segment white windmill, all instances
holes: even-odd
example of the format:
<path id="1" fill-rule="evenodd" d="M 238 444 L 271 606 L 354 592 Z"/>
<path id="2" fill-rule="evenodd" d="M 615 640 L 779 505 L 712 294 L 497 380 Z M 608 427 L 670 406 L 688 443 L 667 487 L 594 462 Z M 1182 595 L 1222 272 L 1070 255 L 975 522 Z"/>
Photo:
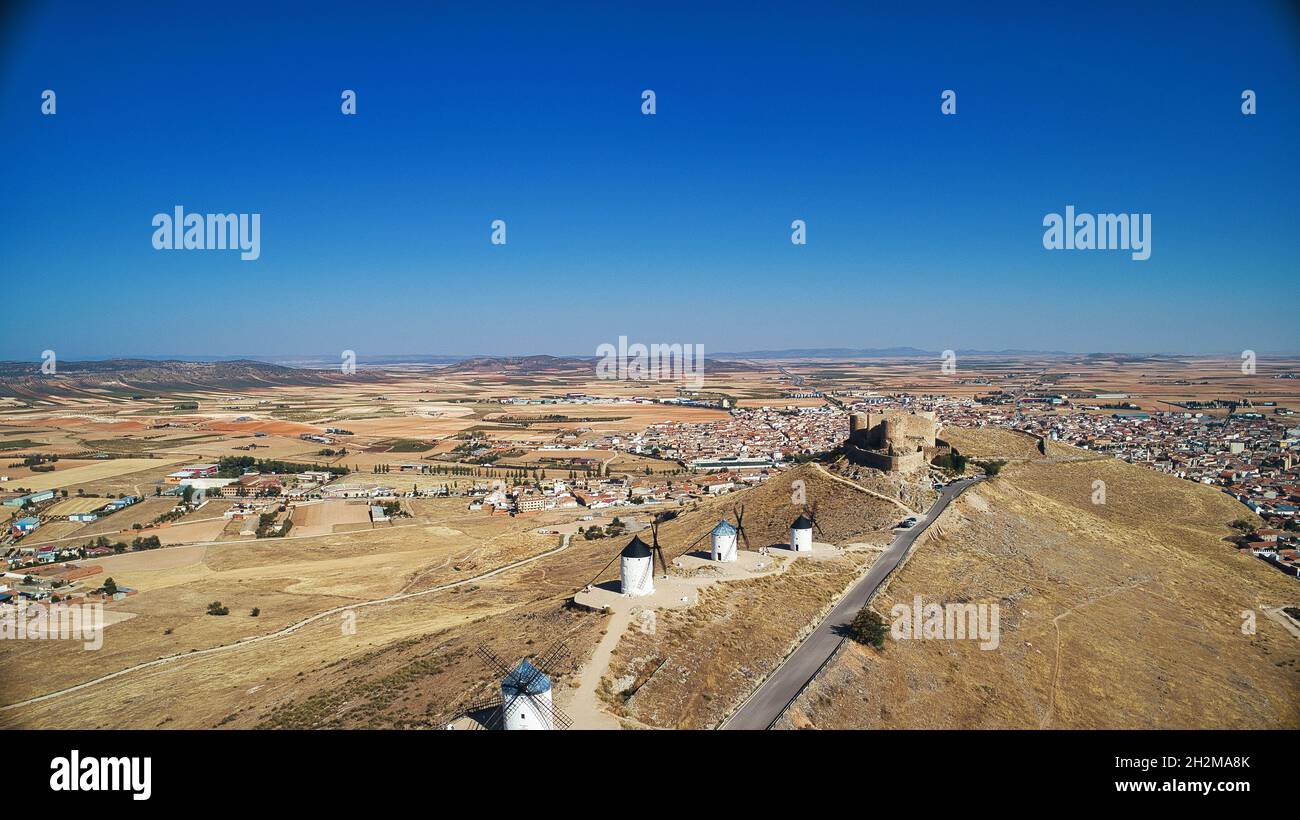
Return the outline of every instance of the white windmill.
<path id="1" fill-rule="evenodd" d="M 724 519 L 718 522 L 711 532 L 711 558 L 716 561 L 727 562 L 737 560 L 737 529 Z"/>
<path id="2" fill-rule="evenodd" d="M 534 660 L 523 658 L 512 669 L 483 646 L 478 649 L 480 656 L 501 675 L 500 700 L 474 707 L 471 711 L 486 715 L 481 724 L 490 729 L 502 728 L 506 730 L 544 730 L 569 728 L 571 719 L 553 704 L 551 679 L 542 669 L 554 670 L 567 655 L 567 649 L 561 644 L 556 644 L 547 654 Z"/>
<path id="3" fill-rule="evenodd" d="M 744 506 L 732 508 L 736 518 L 736 525 L 734 526 L 724 519 L 719 522 L 710 533 L 712 540 L 711 558 L 716 561 L 724 562 L 735 561 L 738 557 L 738 539 L 743 539 L 746 547 L 751 549 L 746 531 L 743 525 L 743 518 Z"/>
<path id="4" fill-rule="evenodd" d="M 621 594 L 636 597 L 654 594 L 653 573 L 653 556 L 651 547 L 641 540 L 638 535 L 634 537 L 621 552 L 619 557 Z"/>
<path id="5" fill-rule="evenodd" d="M 814 527 L 820 535 L 821 531 L 816 521 L 816 509 L 814 505 L 811 510 L 805 510 L 792 524 L 790 530 L 790 548 L 797 552 L 812 552 L 812 539 Z"/>

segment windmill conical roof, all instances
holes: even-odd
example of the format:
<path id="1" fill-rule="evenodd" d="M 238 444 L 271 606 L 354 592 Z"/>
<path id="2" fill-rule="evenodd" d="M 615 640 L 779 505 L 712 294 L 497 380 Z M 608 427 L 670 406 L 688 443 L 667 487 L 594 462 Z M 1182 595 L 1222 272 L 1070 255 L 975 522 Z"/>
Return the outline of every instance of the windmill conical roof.
<path id="1" fill-rule="evenodd" d="M 734 535 L 737 531 L 734 526 L 724 519 L 719 521 L 717 525 L 713 529 L 711 534 L 715 536 L 724 535 Z"/>
<path id="2" fill-rule="evenodd" d="M 538 695 L 551 689 L 551 680 L 526 658 L 521 660 L 502 682 L 502 689 L 529 695 Z"/>
<path id="3" fill-rule="evenodd" d="M 645 558 L 651 556 L 651 551 L 649 546 L 637 536 L 634 537 L 621 552 L 621 556 L 625 558 Z"/>
<path id="4" fill-rule="evenodd" d="M 792 529 L 811 529 L 813 525 L 811 519 L 804 514 L 801 514 L 793 523 L 791 526 Z"/>

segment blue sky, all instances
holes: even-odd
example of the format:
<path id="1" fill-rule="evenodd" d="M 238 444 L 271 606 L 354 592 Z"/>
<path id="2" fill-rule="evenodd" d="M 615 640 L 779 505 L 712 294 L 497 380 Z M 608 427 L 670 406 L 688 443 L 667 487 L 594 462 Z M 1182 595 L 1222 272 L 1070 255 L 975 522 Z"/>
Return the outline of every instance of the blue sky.
<path id="1" fill-rule="evenodd" d="M 48 347 L 65 359 L 126 354 L 230 355 L 448 353 L 592 353 L 604 341 L 704 343 L 706 351 L 823 346 L 1170 352 L 1300 351 L 1294 302 L 1300 264 L 1300 25 L 1292 3 L 1156 4 L 1094 3 L 1064 11 L 1040 2 L 976 13 L 959 4 L 858 4 L 548 3 L 440 4 L 393 10 L 378 4 L 102 4 L 50 2 L 9 12 L 0 44 L 0 260 L 8 309 L 0 330 L 0 358 L 35 359 Z M 1070 204 L 1082 212 L 1151 212 L 1152 258 L 1135 263 L 1125 251 L 1044 251 L 1042 217 Z M 261 259 L 241 262 L 236 251 L 155 251 L 151 218 L 179 204 L 192 211 L 261 213 Z M 790 244 L 790 221 L 807 220 L 808 245 Z M 339 113 L 342 89 L 357 90 L 357 116 Z M 491 220 L 507 221 L 508 245 L 489 243 Z M 57 91 L 57 115 L 40 115 L 41 90 Z M 957 91 L 957 116 L 940 115 L 942 90 Z M 1258 115 L 1241 115 L 1241 91 L 1258 93 Z M 641 91 L 656 90 L 657 115 L 641 115 Z"/>

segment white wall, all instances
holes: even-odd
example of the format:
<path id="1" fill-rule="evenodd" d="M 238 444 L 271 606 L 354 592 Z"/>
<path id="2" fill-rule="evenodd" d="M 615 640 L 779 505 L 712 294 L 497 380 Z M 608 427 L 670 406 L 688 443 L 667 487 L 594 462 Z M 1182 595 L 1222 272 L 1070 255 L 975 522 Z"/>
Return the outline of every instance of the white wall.
<path id="1" fill-rule="evenodd" d="M 792 528 L 790 531 L 790 545 L 793 550 L 801 552 L 808 552 L 812 551 L 812 528 L 800 529 Z"/>
<path id="2" fill-rule="evenodd" d="M 620 574 L 621 590 L 624 595 L 641 596 L 654 594 L 653 578 L 652 555 L 644 558 L 620 558 Z"/>

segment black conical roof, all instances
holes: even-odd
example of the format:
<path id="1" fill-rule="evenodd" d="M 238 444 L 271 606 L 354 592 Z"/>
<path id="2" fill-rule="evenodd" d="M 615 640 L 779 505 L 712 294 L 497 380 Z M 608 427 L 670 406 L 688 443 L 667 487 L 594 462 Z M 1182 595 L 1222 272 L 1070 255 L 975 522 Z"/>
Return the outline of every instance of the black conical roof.
<path id="1" fill-rule="evenodd" d="M 636 535 L 632 540 L 621 552 L 621 556 L 625 558 L 645 558 L 651 556 L 651 550 L 649 546 Z"/>
<path id="2" fill-rule="evenodd" d="M 802 514 L 792 523 L 791 528 L 794 529 L 811 529 L 813 525 L 811 520 L 806 515 Z"/>

